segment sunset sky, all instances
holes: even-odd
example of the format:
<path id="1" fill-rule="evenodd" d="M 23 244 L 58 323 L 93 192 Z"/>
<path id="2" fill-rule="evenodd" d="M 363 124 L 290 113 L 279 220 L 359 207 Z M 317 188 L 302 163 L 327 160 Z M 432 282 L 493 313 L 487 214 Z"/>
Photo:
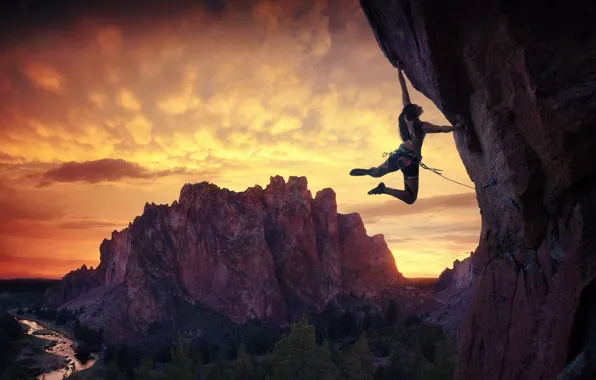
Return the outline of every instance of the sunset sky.
<path id="1" fill-rule="evenodd" d="M 357 1 L 295 1 L 260 0 L 220 7 L 214 2 L 177 12 L 117 13 L 80 12 L 70 19 L 37 27 L 31 26 L 9 35 L 4 28 L 0 52 L 0 277 L 59 277 L 83 264 L 97 266 L 100 242 L 114 230 L 124 229 L 143 209 L 145 202 L 169 203 L 177 199 L 183 184 L 208 181 L 238 192 L 256 184 L 267 186 L 270 176 L 306 176 L 312 193 L 330 186 L 336 191 L 340 213 L 357 212 L 363 216 L 368 235 L 383 233 L 401 271 L 408 277 L 436 276 L 456 259 L 466 257 L 478 245 L 480 218 L 474 191 L 450 182 L 426 170 L 421 170 L 419 201 L 411 206 L 388 196 L 369 196 L 366 192 L 379 183 L 377 178 L 348 176 L 351 168 L 376 166 L 384 161 L 383 153 L 396 149 L 400 142 L 396 127 L 402 104 L 397 72 L 383 55 Z M 446 176 L 471 185 L 450 134 L 434 134 L 427 137 L 423 151 L 425 164 L 443 169 Z M 411 88 L 412 100 L 426 109 L 422 119 L 443 125 L 448 123 L 432 103 Z M 402 173 L 395 173 L 382 178 L 388 186 L 403 188 Z"/>

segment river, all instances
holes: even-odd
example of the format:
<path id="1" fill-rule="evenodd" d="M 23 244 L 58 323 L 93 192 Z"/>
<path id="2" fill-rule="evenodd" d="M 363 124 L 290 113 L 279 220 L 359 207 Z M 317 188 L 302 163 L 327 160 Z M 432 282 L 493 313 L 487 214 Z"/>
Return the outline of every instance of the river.
<path id="1" fill-rule="evenodd" d="M 75 357 L 73 346 L 73 341 L 56 331 L 51 330 L 42 325 L 30 320 L 19 318 L 20 322 L 28 326 L 29 328 L 28 334 L 31 335 L 36 331 L 44 330 L 52 333 L 49 335 L 34 335 L 40 338 L 51 341 L 57 341 L 56 345 L 47 350 L 47 352 L 64 357 L 70 360 L 70 365 L 74 364 L 77 371 L 87 369 L 94 365 L 97 359 L 93 354 L 88 361 L 82 362 Z M 68 375 L 72 372 L 71 368 L 63 368 L 38 376 L 38 380 L 44 378 L 47 380 L 62 380 L 64 374 Z"/>

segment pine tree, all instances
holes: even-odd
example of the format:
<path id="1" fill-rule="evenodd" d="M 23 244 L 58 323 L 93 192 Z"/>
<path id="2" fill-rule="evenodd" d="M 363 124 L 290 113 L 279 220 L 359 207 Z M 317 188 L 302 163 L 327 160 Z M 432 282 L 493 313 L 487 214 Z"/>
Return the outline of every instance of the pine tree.
<path id="1" fill-rule="evenodd" d="M 368 340 L 365 334 L 363 334 L 354 345 L 347 348 L 342 367 L 342 379 L 351 380 L 373 380 L 373 358 L 368 344 Z"/>
<path id="2" fill-rule="evenodd" d="M 112 360 L 108 365 L 106 370 L 104 373 L 104 380 L 128 380 L 125 373 L 119 368 L 115 360 Z"/>
<path id="3" fill-rule="evenodd" d="M 289 335 L 284 335 L 280 341 L 276 344 L 273 355 L 273 370 L 271 376 L 267 377 L 271 380 L 308 380 L 312 379 L 325 380 L 334 380 L 338 379 L 338 370 L 332 362 L 330 358 L 330 351 L 326 341 L 320 346 L 316 346 L 315 328 L 309 324 L 305 313 L 298 322 L 293 324 Z"/>
<path id="4" fill-rule="evenodd" d="M 189 356 L 189 350 L 184 342 L 180 333 L 178 333 L 176 346 L 171 349 L 171 363 L 166 364 L 165 373 L 166 379 L 171 380 L 193 380 L 192 362 Z"/>
<path id="5" fill-rule="evenodd" d="M 143 358 L 136 372 L 135 379 L 136 380 L 151 380 L 155 378 L 154 374 L 153 373 L 153 362 L 152 360 L 147 358 Z"/>
<path id="6" fill-rule="evenodd" d="M 237 357 L 232 366 L 232 378 L 235 380 L 252 380 L 256 378 L 256 370 L 251 358 L 249 356 L 246 351 L 246 347 L 244 342 L 239 346 Z"/>
<path id="7" fill-rule="evenodd" d="M 394 300 L 391 300 L 388 307 L 387 316 L 387 323 L 390 325 L 396 324 L 395 323 L 397 319 L 397 306 Z"/>
<path id="8" fill-rule="evenodd" d="M 361 374 L 360 379 L 365 380 L 372 379 L 374 370 L 373 363 L 373 357 L 370 348 L 367 335 L 363 333 L 353 347 L 356 359 L 360 363 L 361 367 Z"/>
<path id="9" fill-rule="evenodd" d="M 359 375 L 361 371 L 361 366 L 360 361 L 356 360 L 356 356 L 354 350 L 352 346 L 348 346 L 345 350 L 340 371 L 342 380 L 354 380 L 359 379 Z"/>
<path id="10" fill-rule="evenodd" d="M 209 366 L 205 366 L 205 372 L 203 376 L 205 380 L 228 380 L 232 378 L 232 374 L 230 370 L 228 370 L 226 356 L 224 350 L 220 348 L 217 356 L 214 362 Z"/>

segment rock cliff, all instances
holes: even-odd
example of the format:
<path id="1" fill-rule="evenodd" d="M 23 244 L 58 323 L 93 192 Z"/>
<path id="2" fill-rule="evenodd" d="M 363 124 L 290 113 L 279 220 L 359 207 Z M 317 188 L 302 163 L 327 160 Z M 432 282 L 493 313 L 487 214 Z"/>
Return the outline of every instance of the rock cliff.
<path id="1" fill-rule="evenodd" d="M 438 306 L 424 319 L 429 322 L 441 325 L 448 335 L 458 344 L 461 342 L 462 324 L 465 319 L 468 304 L 473 294 L 473 284 L 476 278 L 473 265 L 473 255 L 461 261 L 457 259 L 453 264 L 453 269 L 446 268 L 441 274 L 435 286 L 436 292 L 434 296 Z"/>
<path id="2" fill-rule="evenodd" d="M 453 263 L 453 268 L 446 268 L 440 275 L 435 286 L 436 293 L 440 293 L 447 290 L 459 290 L 470 287 L 475 279 L 472 260 L 473 251 L 470 256 L 463 260 L 455 260 Z"/>
<path id="3" fill-rule="evenodd" d="M 585 315 L 596 301 L 588 296 L 596 274 L 596 161 L 590 157 L 596 148 L 596 10 L 593 1 L 541 1 L 457 0 L 451 1 L 361 0 L 361 6 L 382 49 L 392 65 L 401 67 L 415 88 L 432 100 L 453 124 L 460 116 L 466 123 L 466 129 L 454 132 L 455 142 L 468 174 L 475 184 L 482 220 L 481 240 L 473 256 L 475 272 L 474 294 L 464 326 L 455 379 L 503 380 L 508 379 L 553 379 L 586 348 L 593 331 L 593 314 Z M 497 184 L 487 187 L 493 178 Z"/>
<path id="4" fill-rule="evenodd" d="M 112 233 L 112 239 L 103 241 L 100 247 L 101 263 L 94 271 L 83 269 L 68 274 L 60 286 L 49 291 L 46 299 L 75 308 L 85 304 L 86 315 L 84 322 L 90 326 L 103 327 L 107 338 L 114 341 L 128 341 L 147 334 L 151 324 L 168 322 L 178 314 L 181 303 L 198 304 L 240 323 L 252 318 L 279 325 L 291 321 L 299 310 L 322 310 L 335 296 L 354 294 L 374 298 L 385 288 L 403 280 L 382 235 L 368 236 L 359 214 L 338 215 L 335 193 L 330 188 L 319 191 L 313 199 L 305 177 L 290 177 L 287 183 L 277 175 L 265 189 L 255 186 L 243 192 L 234 192 L 209 183 L 187 184 L 182 188 L 179 199 L 170 206 L 147 204 L 142 215 L 138 217 L 124 230 Z M 88 282 L 81 281 L 80 277 L 88 277 Z"/>

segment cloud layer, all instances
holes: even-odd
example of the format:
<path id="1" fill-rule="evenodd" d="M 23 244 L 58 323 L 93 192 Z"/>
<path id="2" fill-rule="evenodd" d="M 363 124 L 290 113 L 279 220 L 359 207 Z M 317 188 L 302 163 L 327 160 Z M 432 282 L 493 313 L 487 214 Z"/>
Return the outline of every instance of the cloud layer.
<path id="1" fill-rule="evenodd" d="M 378 183 L 377 179 L 348 176 L 350 168 L 375 166 L 383 162 L 382 152 L 394 150 L 399 144 L 396 120 L 401 108 L 401 94 L 394 69 L 384 57 L 357 2 L 324 0 L 297 2 L 255 1 L 208 1 L 192 7 L 190 2 L 180 2 L 163 9 L 163 2 L 151 2 L 142 8 L 110 2 L 101 12 L 75 4 L 68 15 L 56 10 L 47 22 L 62 26 L 59 33 L 51 33 L 48 24 L 34 27 L 27 21 L 6 23 L 1 28 L 12 28 L 0 42 L 0 171 L 6 209 L 2 231 L 14 257 L 53 257 L 63 260 L 98 260 L 97 245 L 117 225 L 125 225 L 142 211 L 144 202 L 172 203 L 185 182 L 210 181 L 238 192 L 256 184 L 265 185 L 271 175 L 305 175 L 313 192 L 329 186 L 337 192 L 340 212 L 361 212 L 370 233 L 384 233 L 401 269 L 407 275 L 436 275 L 456 257 L 465 257 L 475 246 L 473 229 L 464 226 L 480 222 L 474 194 L 431 173 L 422 170 L 419 201 L 411 207 L 393 199 L 367 196 L 366 192 Z M 428 136 L 423 150 L 426 164 L 441 167 L 447 176 L 466 182 L 467 176 L 449 133 Z M 425 107 L 424 119 L 437 123 L 447 122 L 434 106 L 410 87 L 411 98 Z M 382 178 L 389 187 L 404 186 L 400 172 Z M 41 246 L 33 236 L 53 237 L 52 243 Z M 17 194 L 21 204 L 10 207 L 11 194 Z M 420 224 L 436 231 L 420 230 Z M 415 262 L 410 252 L 419 253 Z M 443 233 L 441 227 L 455 230 Z"/>

